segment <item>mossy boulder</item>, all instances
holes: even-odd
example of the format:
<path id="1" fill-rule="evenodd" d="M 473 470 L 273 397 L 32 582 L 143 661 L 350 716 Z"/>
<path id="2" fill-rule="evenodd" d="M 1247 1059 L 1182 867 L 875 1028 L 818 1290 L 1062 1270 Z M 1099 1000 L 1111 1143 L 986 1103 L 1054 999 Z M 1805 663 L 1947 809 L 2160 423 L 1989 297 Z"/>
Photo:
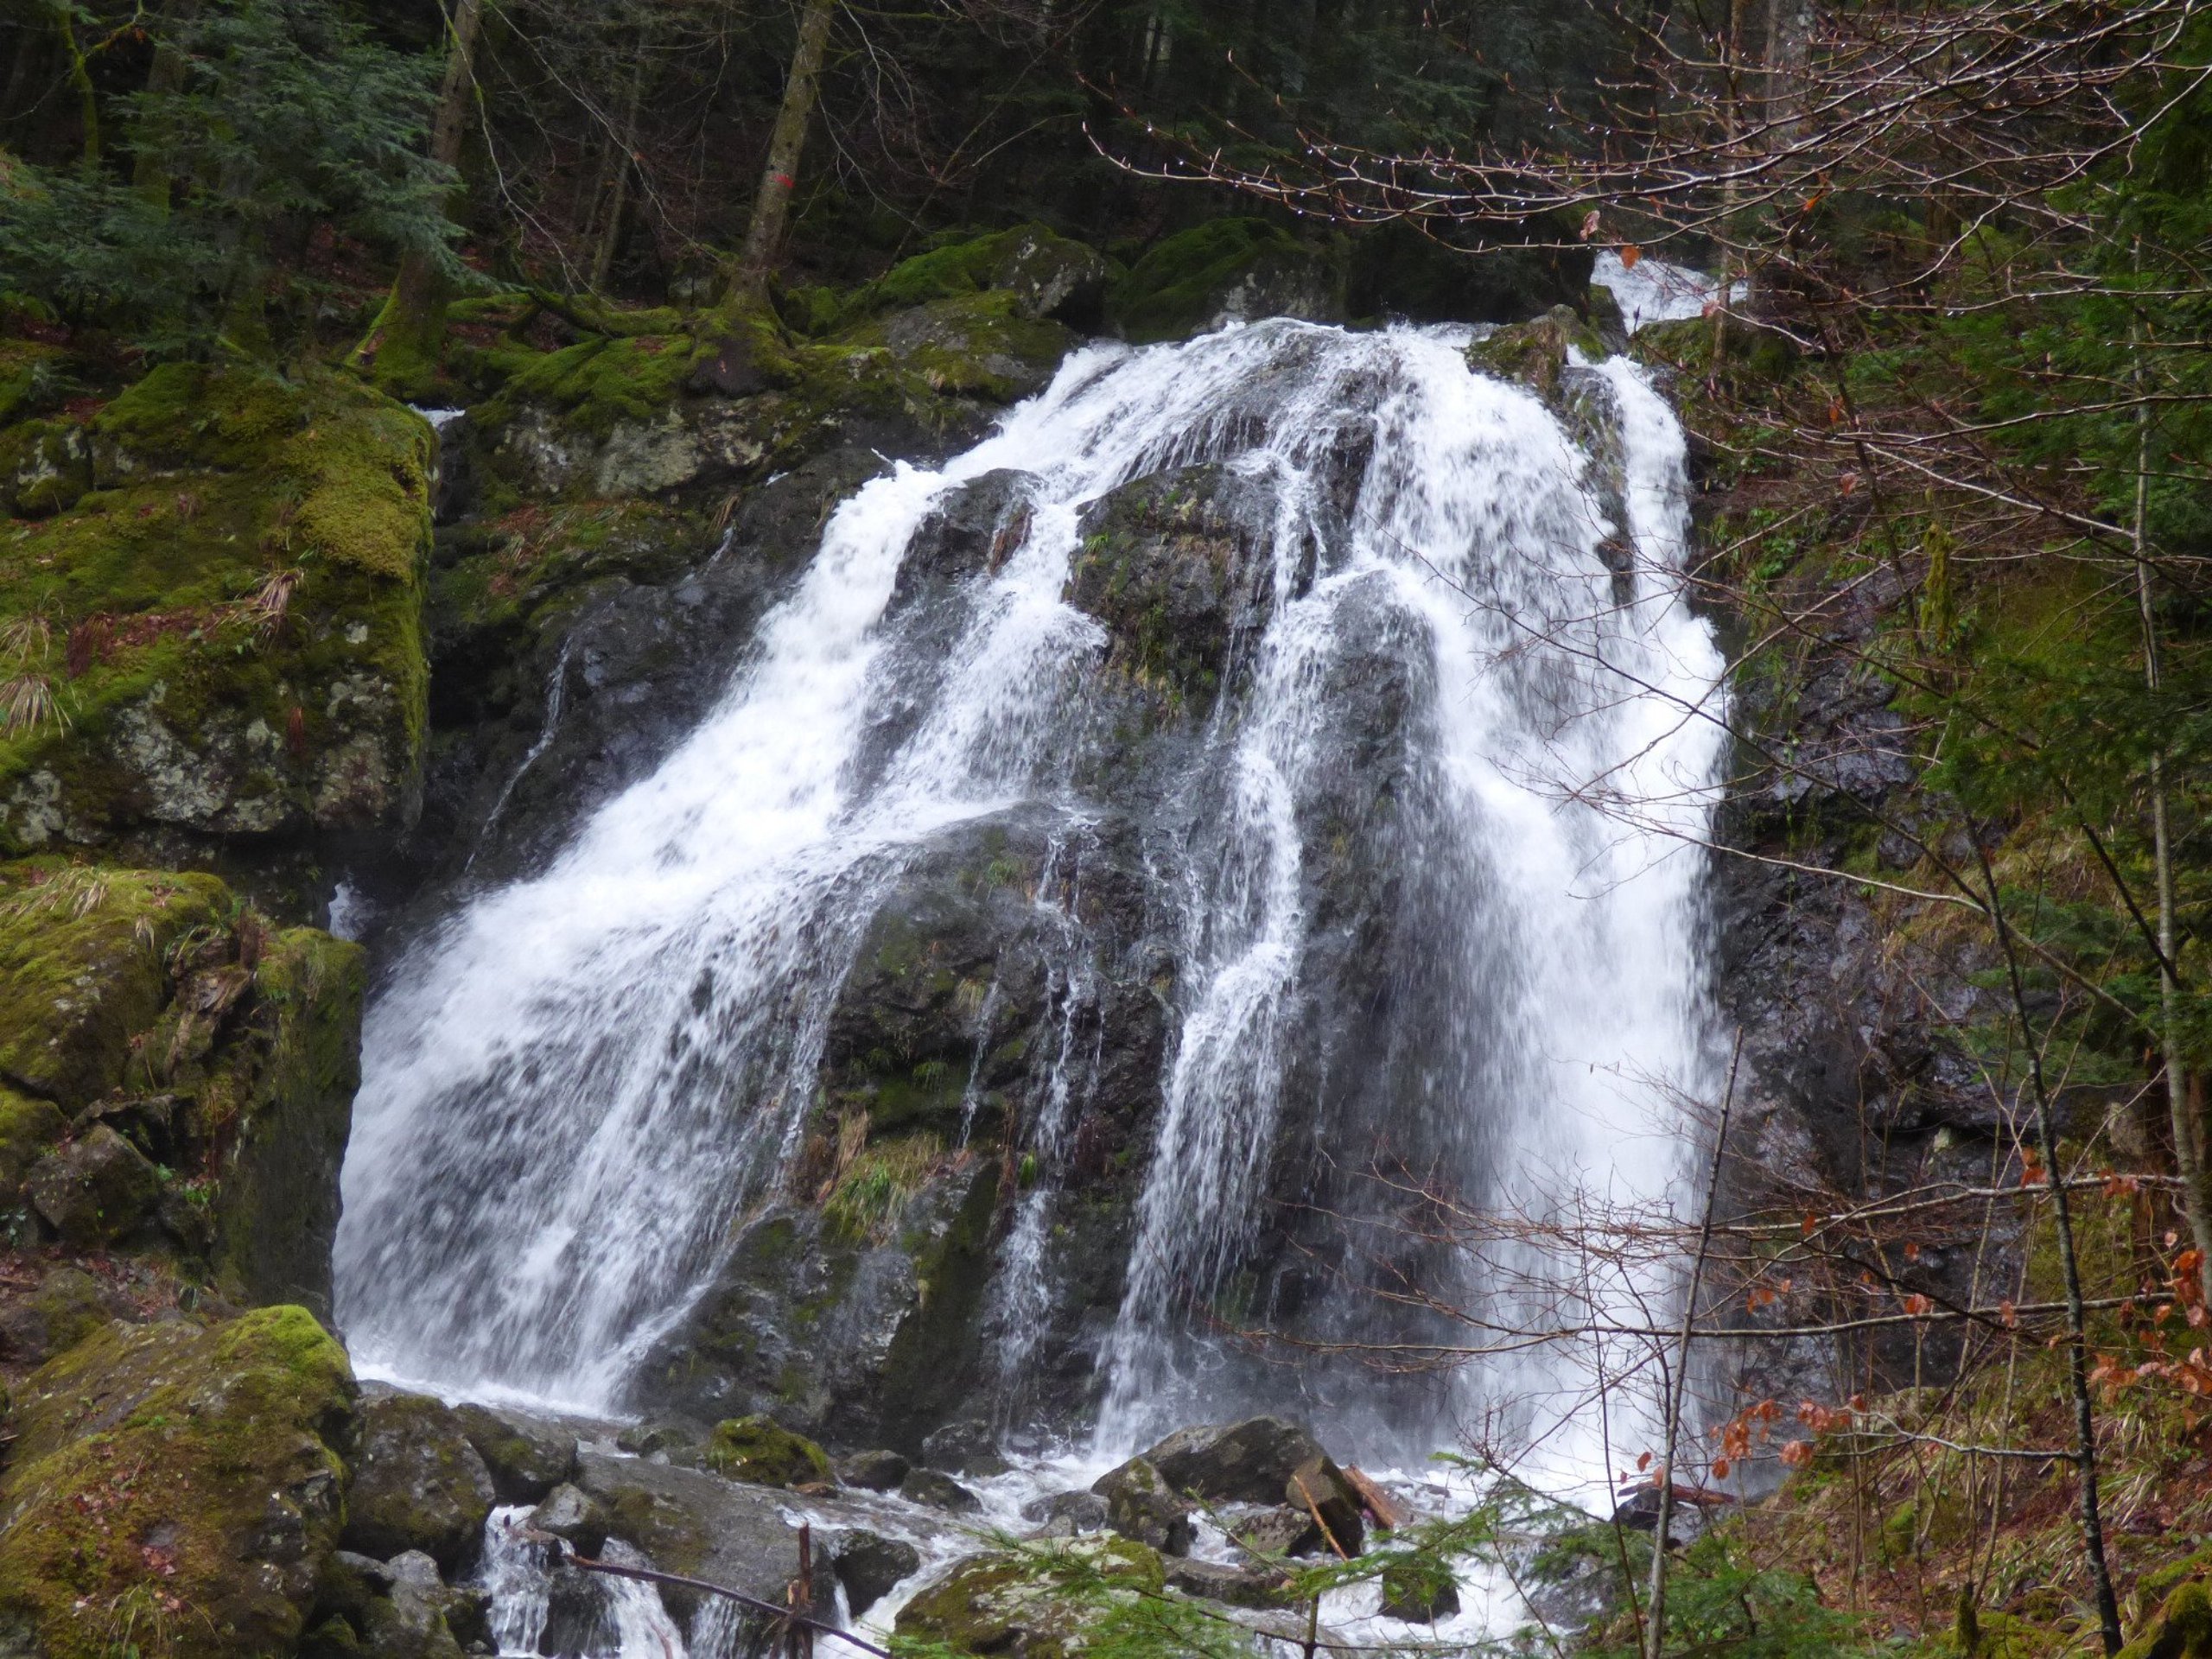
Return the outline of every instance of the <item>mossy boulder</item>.
<path id="1" fill-rule="evenodd" d="M 1093 1536 L 983 1554 L 962 1563 L 943 1580 L 916 1596 L 899 1613 L 894 1627 L 900 1637 L 942 1643 L 957 1651 L 979 1655 L 1015 1652 L 1028 1659 L 1064 1659 L 1084 1649 L 1091 1633 L 1140 1596 L 1162 1592 L 1165 1567 L 1157 1552 L 1123 1537 Z"/>
<path id="2" fill-rule="evenodd" d="M 1194 1505 L 1169 1485 L 1157 1468 L 1144 1457 L 1135 1457 L 1111 1470 L 1095 1483 L 1091 1491 L 1107 1500 L 1107 1524 L 1116 1532 L 1166 1555 L 1187 1555 L 1192 1544 Z"/>
<path id="3" fill-rule="evenodd" d="M 0 1311 L 0 1358 L 18 1365 L 39 1365 L 102 1330 L 119 1312 L 128 1312 L 128 1304 L 111 1294 L 94 1275 L 79 1268 L 65 1265 L 47 1273 L 29 1296 Z"/>
<path id="4" fill-rule="evenodd" d="M 43 518 L 73 506 L 93 486 L 92 451 L 82 426 L 71 422 L 29 420 L 0 435 L 0 503 L 12 516 L 23 518 Z"/>
<path id="5" fill-rule="evenodd" d="M 275 1306 L 212 1327 L 181 1320 L 143 1326 L 113 1325 L 37 1370 L 16 1394 L 16 1443 L 0 1492 L 0 1649 L 59 1659 L 105 1659 L 127 1649 L 144 1659 L 271 1659 L 294 1652 L 342 1522 L 346 1453 L 355 1426 L 354 1390 L 345 1353 L 303 1308 Z"/>
<path id="6" fill-rule="evenodd" d="M 1499 328 L 1467 346 L 1468 365 L 1478 372 L 1522 384 L 1548 399 L 1558 393 L 1572 349 L 1595 361 L 1607 354 L 1600 334 L 1567 307 L 1559 306 L 1529 321 Z"/>
<path id="7" fill-rule="evenodd" d="M 10 1086 L 0 1098 L 0 1153 L 18 1173 L 11 1185 L 57 1235 L 82 1247 L 116 1242 L 153 1219 L 234 1303 L 328 1302 L 330 1246 L 338 1218 L 338 1181 L 356 1084 L 365 956 L 359 947 L 309 929 L 273 930 L 212 876 L 32 861 L 0 867 L 0 1072 Z M 73 1119 L 57 1146 L 56 1119 Z"/>
<path id="8" fill-rule="evenodd" d="M 391 1392 L 373 1396 L 362 1404 L 362 1427 L 344 1535 L 346 1547 L 374 1558 L 385 1560 L 409 1550 L 421 1550 L 449 1575 L 472 1563 L 480 1551 L 484 1524 L 497 1499 L 491 1477 L 452 1408 L 429 1396 Z"/>
<path id="9" fill-rule="evenodd" d="M 2122 1649 L 2120 1659 L 2212 1659 L 2212 1590 L 2203 1580 L 2193 1580 L 2173 1591 L 2154 1618 L 2139 1631 L 2134 1640 Z"/>
<path id="10" fill-rule="evenodd" d="M 0 1085 L 0 1212 L 15 1208 L 23 1179 L 32 1166 L 66 1134 L 69 1120 L 52 1103 Z"/>
<path id="11" fill-rule="evenodd" d="M 73 1113 L 123 1083 L 132 1037 L 153 1027 L 173 989 L 165 955 L 188 935 L 213 929 L 229 908 L 229 894 L 221 881 L 205 874 L 78 869 L 33 864 L 0 871 L 0 1080 Z"/>
<path id="12" fill-rule="evenodd" d="M 486 1466 L 501 1504 L 537 1503 L 556 1487 L 569 1481 L 575 1473 L 578 1442 L 575 1428 L 470 1402 L 454 1408 L 455 1419 Z"/>
<path id="13" fill-rule="evenodd" d="M 0 741 L 0 852 L 105 842 L 157 829 L 228 837 L 369 828 L 404 821 L 415 808 L 427 690 L 419 577 L 429 550 L 433 435 L 422 417 L 345 377 L 309 369 L 289 379 L 264 370 L 173 365 L 159 369 L 104 408 L 86 427 L 92 487 L 63 512 L 0 531 L 0 665 L 28 712 Z"/>
<path id="14" fill-rule="evenodd" d="M 1014 315 L 1029 320 L 1050 319 L 1081 327 L 1097 322 L 1115 266 L 1103 254 L 1035 224 L 950 244 L 903 261 L 882 277 L 858 290 L 842 308 L 844 317 L 994 290 L 1010 296 Z"/>
<path id="15" fill-rule="evenodd" d="M 24 1185 L 32 1206 L 67 1246 L 81 1250 L 97 1249 L 129 1239 L 149 1225 L 162 1183 L 160 1171 L 127 1140 L 103 1123 L 47 1155 L 33 1168 Z"/>
<path id="16" fill-rule="evenodd" d="M 329 1258 L 339 1218 L 339 1181 L 359 1076 L 359 1039 L 367 958 L 360 946 L 300 927 L 270 935 L 251 971 L 250 1007 L 226 1056 L 200 1094 L 194 1127 L 207 1149 L 196 1173 L 213 1236 L 206 1259 L 218 1287 L 239 1303 L 297 1301 L 327 1308 L 331 1289 Z"/>
<path id="17" fill-rule="evenodd" d="M 1255 219 L 1227 216 L 1166 238 L 1149 250 L 1113 285 L 1109 296 L 1109 316 L 1124 337 L 1140 343 L 1185 337 L 1223 322 L 1284 315 L 1314 321 L 1341 321 L 1344 315 L 1344 275 L 1338 257 L 1302 243 L 1278 225 Z"/>
<path id="18" fill-rule="evenodd" d="M 1154 474 L 1116 489 L 1085 510 L 1080 526 L 1082 543 L 1071 567 L 1066 601 L 1103 623 L 1111 639 L 1107 666 L 1135 679 L 1170 709 L 1202 717 L 1214 702 L 1239 635 L 1264 624 L 1271 563 L 1261 556 L 1264 505 L 1249 481 L 1222 466 L 1206 465 Z"/>
<path id="19" fill-rule="evenodd" d="M 835 1477 L 829 1458 L 819 1446 L 760 1414 L 718 1423 L 703 1450 L 702 1460 L 707 1467 L 728 1478 L 763 1486 L 790 1487 L 810 1484 L 834 1484 Z"/>

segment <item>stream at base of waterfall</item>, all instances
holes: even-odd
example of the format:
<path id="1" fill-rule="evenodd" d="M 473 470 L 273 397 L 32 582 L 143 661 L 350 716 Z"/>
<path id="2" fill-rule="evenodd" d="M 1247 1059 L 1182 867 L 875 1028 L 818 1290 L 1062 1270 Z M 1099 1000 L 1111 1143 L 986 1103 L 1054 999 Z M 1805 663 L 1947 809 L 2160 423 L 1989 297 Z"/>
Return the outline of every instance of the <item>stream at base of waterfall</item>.
<path id="1" fill-rule="evenodd" d="M 1101 622 L 1066 602 L 1084 507 L 1131 480 L 1208 461 L 1248 481 L 1258 513 L 1249 619 L 1182 775 L 1147 784 L 1160 812 L 1145 853 L 1175 957 L 1173 1020 L 1120 1300 L 1087 1421 L 1040 1426 L 1074 1449 L 982 1483 L 979 1524 L 1018 1529 L 1026 1498 L 1075 1487 L 1168 1429 L 1269 1409 L 1265 1368 L 1226 1373 L 1197 1306 L 1259 1249 L 1285 1137 L 1313 1115 L 1316 998 L 1395 994 L 1406 1012 L 1376 1014 L 1387 1086 L 1333 1096 L 1355 1131 L 1400 1141 L 1455 1197 L 1514 1222 L 1427 1252 L 1427 1292 L 1471 1350 L 1420 1423 L 1316 1422 L 1325 1441 L 1359 1441 L 1416 1511 L 1465 1506 L 1466 1478 L 1425 1470 L 1421 1449 L 1503 1448 L 1533 1485 L 1599 1505 L 1632 1447 L 1654 1444 L 1651 1389 L 1612 1385 L 1642 1357 L 1600 1336 L 1529 1347 L 1497 1334 L 1666 1306 L 1678 1264 L 1633 1249 L 1599 1266 L 1567 1245 L 1593 1217 L 1666 1218 L 1694 1208 L 1695 1104 L 1713 1105 L 1725 1065 L 1707 1001 L 1703 845 L 1722 770 L 1721 653 L 1682 593 L 1688 520 L 1682 434 L 1661 397 L 1625 359 L 1575 367 L 1553 400 L 1470 371 L 1466 328 L 1339 330 L 1278 320 L 1145 349 L 1087 347 L 985 441 L 932 472 L 900 464 L 836 510 L 811 565 L 741 649 L 721 702 L 656 772 L 599 809 L 543 873 L 474 896 L 409 946 L 371 1007 L 336 1262 L 339 1313 L 360 1370 L 449 1397 L 504 1399 L 619 1422 L 639 1359 L 686 1319 L 739 1220 L 783 1180 L 804 1146 L 829 1013 L 863 928 L 929 834 L 1029 803 L 1079 827 L 1099 813 L 1077 716 L 1089 677 L 1123 664 Z M 1421 989 L 1324 984 L 1315 798 L 1343 785 L 1342 669 L 1381 618 L 1408 674 L 1397 838 Z M 1027 1108 L 1022 1155 L 1036 1167 L 999 1224 L 987 1313 L 1004 1375 L 1018 1375 L 1052 1287 L 1042 1264 L 1058 1178 L 1076 1141 L 1065 1067 Z M 903 557 L 949 493 L 1006 468 L 1019 474 L 1020 545 L 961 580 L 955 625 L 913 626 L 895 603 Z M 531 1573 L 499 1535 L 483 1567 L 507 1651 L 531 1652 Z M 1378 1332 L 1375 1285 L 1349 1274 L 1304 1314 L 1304 1335 L 1355 1344 Z M 681 1653 L 684 1637 L 635 1585 L 610 1604 L 607 1654 Z M 872 1630 L 975 1536 L 887 1499 L 925 1566 L 868 1618 Z M 1512 1627 L 1513 1599 L 1475 1588 L 1440 1637 Z M 1330 1605 L 1332 1625 L 1356 1632 L 1372 1606 Z"/>

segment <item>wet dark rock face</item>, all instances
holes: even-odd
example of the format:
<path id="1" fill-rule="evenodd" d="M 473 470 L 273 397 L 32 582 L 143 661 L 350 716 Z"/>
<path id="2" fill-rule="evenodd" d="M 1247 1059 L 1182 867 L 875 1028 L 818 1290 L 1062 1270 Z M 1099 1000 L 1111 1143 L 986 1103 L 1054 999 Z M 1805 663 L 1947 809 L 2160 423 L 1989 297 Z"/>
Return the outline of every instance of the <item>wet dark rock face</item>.
<path id="1" fill-rule="evenodd" d="M 1917 864 L 1924 849 L 1957 869 L 1972 871 L 1977 857 L 1956 805 L 1921 783 L 1895 688 L 1857 655 L 1873 639 L 1878 612 L 1897 599 L 1879 572 L 1827 607 L 1829 630 L 1778 672 L 1738 678 L 1736 784 L 1722 817 L 1713 885 L 1717 991 L 1742 1044 L 1726 1203 L 1809 1208 L 1942 1180 L 1986 1183 L 2009 1162 L 2006 1117 L 2019 1105 L 1993 1093 L 1955 1028 L 1999 1017 L 1995 993 L 1975 983 L 1998 963 L 1983 929 L 1958 925 L 1944 907 L 1902 900 L 1861 879 L 1938 887 Z M 1885 1338 L 1869 1353 L 1818 1344 L 1752 1344 L 1733 1358 L 1735 1386 L 1747 1400 L 1838 1393 L 1862 1387 L 1868 1362 L 1899 1382 L 1941 1376 L 1956 1337 L 1940 1325 Z M 1890 1262 L 1895 1296 L 1920 1291 L 1945 1306 L 1970 1300 L 1976 1247 L 1932 1242 L 1913 1261 Z M 2086 1129 L 2109 1108 L 2097 1090 L 2064 1090 L 2060 1108 Z M 1784 1300 L 1764 1316 L 1779 1322 L 1813 1312 Z M 2001 1256 L 2012 1241 L 2002 1230 L 1990 1244 Z"/>

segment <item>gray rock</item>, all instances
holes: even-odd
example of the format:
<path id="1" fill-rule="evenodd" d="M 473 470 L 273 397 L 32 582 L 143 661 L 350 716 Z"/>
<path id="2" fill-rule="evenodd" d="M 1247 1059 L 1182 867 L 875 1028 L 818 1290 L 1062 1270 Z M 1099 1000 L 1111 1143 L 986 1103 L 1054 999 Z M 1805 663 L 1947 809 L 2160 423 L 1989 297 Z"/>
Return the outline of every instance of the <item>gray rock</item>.
<path id="1" fill-rule="evenodd" d="M 1280 1609 L 1288 1605 L 1288 1579 L 1285 1574 L 1267 1570 L 1187 1559 L 1169 1562 L 1164 1580 L 1168 1587 L 1230 1605 L 1257 1610 Z"/>
<path id="2" fill-rule="evenodd" d="M 1095 1492 L 1085 1491 L 1058 1493 L 1030 1501 L 1021 1508 L 1023 1518 L 1040 1524 L 1045 1536 L 1071 1537 L 1081 1533 L 1106 1529 L 1109 1524 L 1107 1499 Z"/>
<path id="3" fill-rule="evenodd" d="M 784 1517 L 791 1497 L 780 1491 L 727 1480 L 706 1471 L 585 1451 L 580 1452 L 577 1488 L 606 1511 L 611 1535 L 638 1548 L 663 1571 L 704 1579 L 779 1604 L 798 1573 L 798 1532 Z M 804 1505 L 825 1533 L 831 1527 L 868 1529 L 872 1516 L 857 1508 L 829 1497 L 808 1497 Z M 663 1599 L 677 1619 L 688 1621 L 697 1603 L 696 1595 L 664 1586 Z M 825 1616 L 835 1609 L 830 1573 L 817 1573 L 816 1613 Z"/>
<path id="4" fill-rule="evenodd" d="M 564 1484 L 555 1487 L 528 1518 L 532 1529 L 566 1540 L 582 1554 L 596 1556 L 608 1532 L 608 1518 L 600 1504 L 573 1484 Z"/>
<path id="5" fill-rule="evenodd" d="M 1347 1556 L 1359 1554 L 1363 1547 L 1364 1520 L 1359 1495 L 1332 1459 L 1322 1453 L 1303 1462 L 1286 1481 L 1282 1495 L 1287 1504 L 1316 1513 L 1330 1538 Z"/>
<path id="6" fill-rule="evenodd" d="M 576 1466 L 577 1437 L 571 1429 L 556 1421 L 469 1402 L 454 1408 L 454 1414 L 470 1444 L 485 1463 L 501 1504 L 537 1503 L 557 1485 L 573 1479 Z"/>
<path id="7" fill-rule="evenodd" d="M 116 1242 L 145 1225 L 161 1193 L 161 1177 L 155 1166 L 122 1136 L 104 1123 L 42 1159 L 31 1170 L 25 1186 L 32 1206 L 68 1245 L 89 1249 Z"/>
<path id="8" fill-rule="evenodd" d="M 1252 1550 L 1268 1558 L 1312 1554 L 1325 1550 L 1325 1543 L 1309 1514 L 1301 1508 L 1278 1506 L 1237 1521 L 1230 1529 L 1237 1540 Z"/>
<path id="9" fill-rule="evenodd" d="M 850 1612 L 857 1618 L 899 1584 L 921 1568 L 919 1552 L 911 1544 L 862 1529 L 839 1534 L 831 1548 L 831 1557 L 836 1579 L 844 1588 Z"/>
<path id="10" fill-rule="evenodd" d="M 1285 1484 L 1301 1465 L 1326 1454 L 1306 1428 L 1281 1418 L 1261 1416 L 1230 1425 L 1200 1426 L 1182 1429 L 1166 1438 L 1144 1453 L 1173 1490 L 1217 1503 L 1274 1503 L 1282 1501 Z"/>
<path id="11" fill-rule="evenodd" d="M 995 1433 L 988 1424 L 970 1421 L 950 1423 L 927 1436 L 921 1444 L 924 1461 L 931 1467 L 959 1474 L 986 1478 L 1006 1472 L 1010 1466 L 999 1453 Z"/>
<path id="12" fill-rule="evenodd" d="M 473 1563 L 480 1548 L 483 1527 L 497 1497 L 491 1478 L 454 1411 L 429 1396 L 392 1393 L 366 1397 L 362 1405 L 363 1426 L 342 1541 L 348 1548 L 385 1560 L 410 1551 L 423 1552 L 447 1573 L 457 1573 Z"/>
<path id="13" fill-rule="evenodd" d="M 895 1491 L 912 1467 L 907 1459 L 896 1452 L 880 1449 L 857 1452 L 835 1459 L 834 1465 L 839 1483 L 849 1488 L 878 1492 Z"/>
<path id="14" fill-rule="evenodd" d="M 1096 1482 L 1091 1491 L 1106 1500 L 1108 1525 L 1116 1533 L 1169 1555 L 1186 1555 L 1193 1541 L 1193 1505 L 1169 1488 L 1156 1468 L 1144 1458 L 1137 1456 L 1115 1469 Z"/>
<path id="15" fill-rule="evenodd" d="M 968 1488 L 940 1471 L 926 1469 L 910 1470 L 899 1490 L 908 1500 L 957 1513 L 972 1513 L 981 1510 L 981 1501 Z"/>

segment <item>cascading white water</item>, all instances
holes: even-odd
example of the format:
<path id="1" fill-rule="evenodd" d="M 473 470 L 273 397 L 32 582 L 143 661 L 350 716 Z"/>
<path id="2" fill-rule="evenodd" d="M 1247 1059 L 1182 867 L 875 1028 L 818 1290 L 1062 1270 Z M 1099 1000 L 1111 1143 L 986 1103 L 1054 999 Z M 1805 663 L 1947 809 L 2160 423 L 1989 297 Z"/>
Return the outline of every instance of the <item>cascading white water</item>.
<path id="1" fill-rule="evenodd" d="M 1326 895 L 1317 801 L 1344 788 L 1343 701 L 1387 672 L 1405 688 L 1400 856 L 1428 1014 L 1384 1026 L 1391 1094 L 1344 1092 L 1339 1107 L 1384 1138 L 1400 1111 L 1465 1190 L 1660 1195 L 1677 1166 L 1665 1091 L 1709 1090 L 1694 855 L 1719 762 L 1719 728 L 1689 712 L 1714 693 L 1720 658 L 1677 591 L 1685 520 L 1680 429 L 1630 365 L 1611 362 L 1584 384 L 1618 452 L 1619 525 L 1597 465 L 1533 395 L 1469 372 L 1461 330 L 1347 332 L 1277 321 L 1142 351 L 1085 350 L 992 437 L 934 473 L 899 467 L 842 506 L 798 588 L 768 616 L 716 709 L 656 773 L 603 807 L 543 874 L 479 898 L 406 955 L 371 1011 L 336 1262 L 340 1311 L 357 1358 L 372 1370 L 456 1389 L 610 1408 L 639 1357 L 708 1281 L 736 1217 L 767 1192 L 801 1137 L 830 1010 L 859 936 L 918 843 L 948 825 L 1037 799 L 1079 825 L 1071 711 L 1106 641 L 1099 624 L 1063 603 L 1083 505 L 1127 480 L 1203 460 L 1224 462 L 1272 502 L 1263 616 L 1202 738 L 1179 830 L 1152 852 L 1179 933 L 1179 1021 L 1110 1367 L 1106 1433 L 1134 1436 L 1189 1406 L 1179 1311 L 1230 1270 L 1250 1243 L 1286 1118 L 1310 1107 Z M 969 579 L 955 644 L 925 664 L 905 654 L 890 605 L 902 556 L 936 501 L 961 483 L 1007 467 L 1028 472 L 1028 537 L 1001 569 Z M 1043 1190 L 1017 1205 L 1000 1276 L 999 1326 L 1025 1342 L 1038 1323 Z M 1047 1162 L 1063 1153 L 1081 1048 L 1069 1023 L 1027 1147 Z M 1605 549 L 1624 532 L 1634 570 Z"/>

